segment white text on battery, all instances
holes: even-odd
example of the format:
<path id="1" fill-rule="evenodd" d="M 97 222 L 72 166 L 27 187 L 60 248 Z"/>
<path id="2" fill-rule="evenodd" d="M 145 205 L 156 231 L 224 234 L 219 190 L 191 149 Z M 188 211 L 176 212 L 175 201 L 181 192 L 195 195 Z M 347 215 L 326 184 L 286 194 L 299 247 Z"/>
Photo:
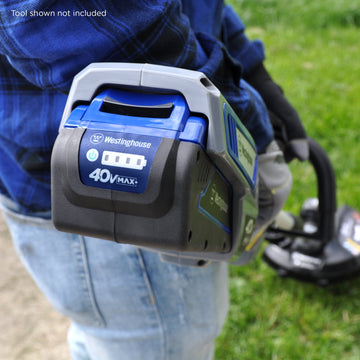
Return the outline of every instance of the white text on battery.
<path id="1" fill-rule="evenodd" d="M 130 169 L 141 170 L 146 166 L 147 162 L 146 158 L 142 155 L 123 153 L 120 152 L 104 151 L 102 157 L 101 164 L 104 165 Z"/>

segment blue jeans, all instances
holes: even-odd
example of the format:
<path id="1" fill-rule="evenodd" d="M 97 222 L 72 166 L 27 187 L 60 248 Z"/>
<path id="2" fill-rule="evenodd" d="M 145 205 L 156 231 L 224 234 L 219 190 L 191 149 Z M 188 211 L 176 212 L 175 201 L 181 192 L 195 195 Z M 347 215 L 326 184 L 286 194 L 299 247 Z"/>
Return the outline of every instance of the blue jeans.
<path id="1" fill-rule="evenodd" d="M 165 360 L 212 359 L 215 339 L 219 333 L 225 320 L 228 308 L 227 263 L 214 263 L 206 268 L 183 267 L 162 262 L 157 253 L 130 246 L 77 235 L 62 233 L 54 229 L 48 214 L 44 213 L 39 216 L 25 216 L 17 212 L 15 205 L 6 200 L 3 204 L 4 215 L 7 222 L 17 251 L 25 265 L 39 287 L 56 309 L 73 321 L 68 334 L 69 347 L 73 359 L 120 360 Z"/>

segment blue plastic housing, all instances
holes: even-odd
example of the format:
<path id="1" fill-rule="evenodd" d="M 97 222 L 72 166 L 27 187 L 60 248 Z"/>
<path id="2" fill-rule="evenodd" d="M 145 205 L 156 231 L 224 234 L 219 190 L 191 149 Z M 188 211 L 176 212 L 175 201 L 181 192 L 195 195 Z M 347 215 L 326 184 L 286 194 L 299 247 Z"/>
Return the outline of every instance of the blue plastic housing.
<path id="1" fill-rule="evenodd" d="M 107 89 L 94 98 L 90 105 L 80 105 L 74 109 L 64 125 L 65 128 L 85 128 L 86 130 L 81 140 L 79 151 L 79 170 L 82 183 L 89 186 L 135 193 L 142 193 L 146 190 L 151 168 L 162 138 L 169 138 L 199 144 L 204 150 L 207 132 L 207 121 L 203 118 L 191 115 L 185 100 L 182 96 L 176 94 L 168 95 L 160 95 L 127 91 L 116 89 Z"/>
<path id="2" fill-rule="evenodd" d="M 90 105 L 80 105 L 73 110 L 70 116 L 63 126 L 67 128 L 74 128 L 78 127 L 96 130 L 114 131 L 118 132 L 163 137 L 193 142 L 199 144 L 205 149 L 206 143 L 207 121 L 201 117 L 191 115 L 185 100 L 181 95 L 175 94 L 154 94 L 125 91 L 117 89 L 106 89 L 94 98 Z M 106 99 L 110 99 L 119 104 L 128 105 L 144 108 L 145 113 L 148 108 L 149 115 L 145 116 L 130 116 L 125 114 L 111 113 L 102 110 Z M 163 105 L 173 104 L 168 117 L 151 117 L 151 109 L 161 108 Z"/>

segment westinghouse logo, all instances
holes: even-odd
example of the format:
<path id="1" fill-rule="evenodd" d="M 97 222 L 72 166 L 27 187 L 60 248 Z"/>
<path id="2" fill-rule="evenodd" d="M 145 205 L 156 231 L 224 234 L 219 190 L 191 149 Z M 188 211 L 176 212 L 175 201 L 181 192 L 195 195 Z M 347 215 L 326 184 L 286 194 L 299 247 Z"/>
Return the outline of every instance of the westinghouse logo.
<path id="1" fill-rule="evenodd" d="M 104 140 L 105 140 L 105 143 L 108 143 L 116 145 L 121 145 L 127 147 L 133 147 L 150 149 L 152 143 L 148 142 L 139 141 L 132 139 L 115 138 L 111 136 L 106 136 Z"/>
<path id="2" fill-rule="evenodd" d="M 99 144 L 102 143 L 104 139 L 104 135 L 101 133 L 96 133 L 92 135 L 91 134 L 90 141 L 91 143 L 97 145 L 95 144 Z"/>
<path id="3" fill-rule="evenodd" d="M 228 205 L 225 201 L 216 190 L 214 185 L 214 187 L 211 188 L 211 198 L 210 198 L 212 203 L 217 205 L 219 209 L 225 213 L 228 213 Z"/>

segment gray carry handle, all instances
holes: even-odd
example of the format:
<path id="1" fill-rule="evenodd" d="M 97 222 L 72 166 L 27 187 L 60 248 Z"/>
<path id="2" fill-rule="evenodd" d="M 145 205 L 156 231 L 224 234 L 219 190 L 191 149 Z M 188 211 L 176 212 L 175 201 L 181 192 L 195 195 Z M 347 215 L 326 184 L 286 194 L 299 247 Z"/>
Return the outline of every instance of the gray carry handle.
<path id="1" fill-rule="evenodd" d="M 77 102 L 90 102 L 93 98 L 99 88 L 106 86 L 123 86 L 144 87 L 165 90 L 171 90 L 180 92 L 186 99 L 189 109 L 193 112 L 203 113 L 209 118 L 209 125 L 215 126 L 219 121 L 219 114 L 213 113 L 215 100 L 215 107 L 219 108 L 218 104 L 221 93 L 203 73 L 195 71 L 165 66 L 146 64 L 126 63 L 93 63 L 88 66 L 78 74 L 74 78 L 70 92 L 67 101 L 60 126 L 62 127 L 69 116 Z"/>

